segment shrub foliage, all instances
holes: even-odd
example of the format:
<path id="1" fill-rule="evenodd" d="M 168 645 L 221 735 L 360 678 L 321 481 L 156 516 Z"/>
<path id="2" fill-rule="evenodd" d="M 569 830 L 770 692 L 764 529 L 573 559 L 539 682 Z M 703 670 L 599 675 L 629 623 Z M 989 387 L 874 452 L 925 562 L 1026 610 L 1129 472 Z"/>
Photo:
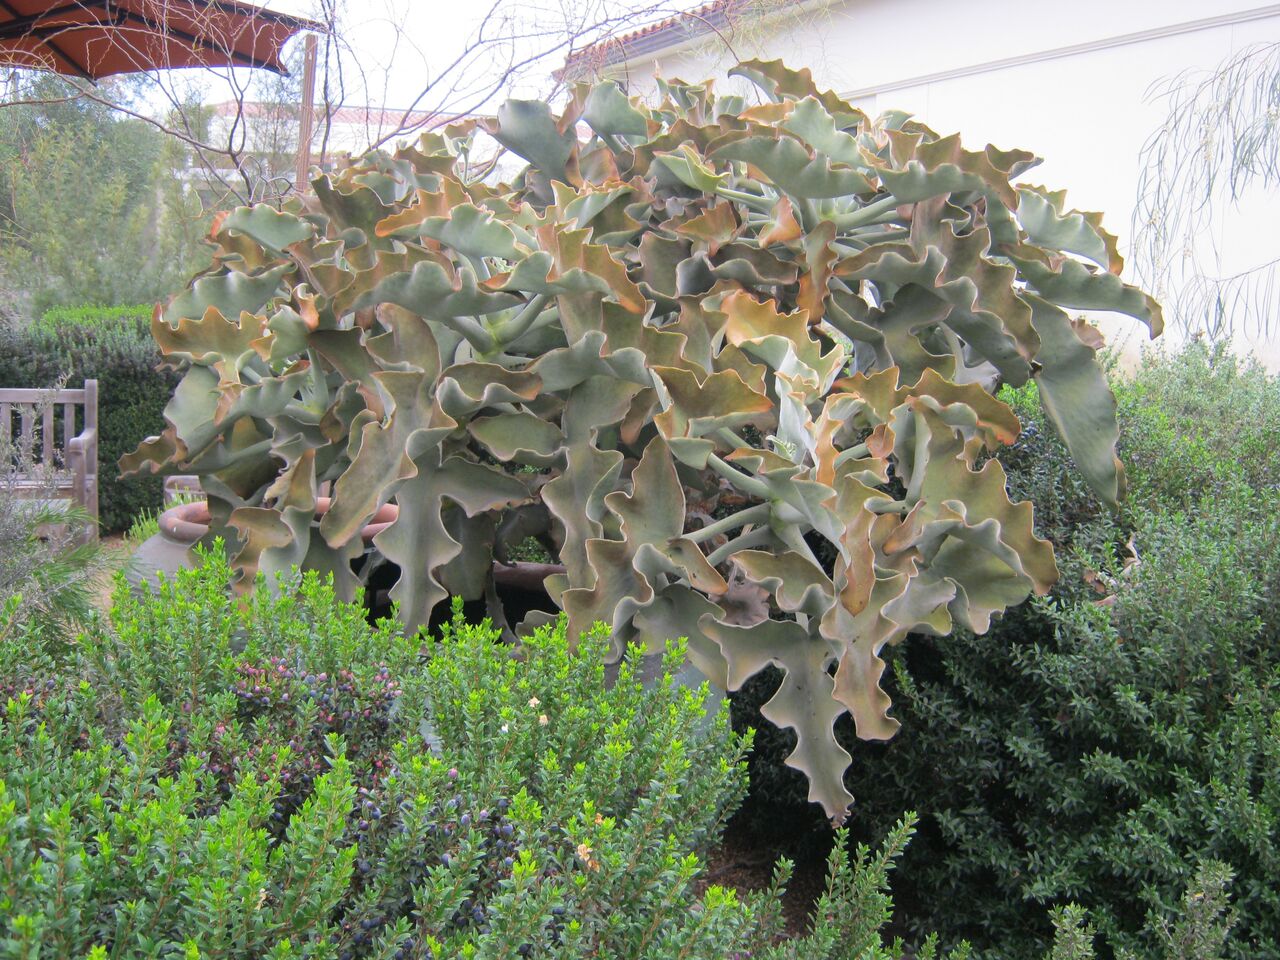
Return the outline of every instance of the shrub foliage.
<path id="1" fill-rule="evenodd" d="M 985 636 L 964 635 L 945 645 L 926 638 L 892 657 L 890 684 L 905 733 L 887 746 L 860 745 L 846 731 L 841 738 L 858 759 L 846 783 L 857 798 L 854 827 L 871 838 L 884 832 L 904 806 L 921 810 L 923 823 L 895 885 L 909 925 L 971 939 L 994 956 L 1038 957 L 1052 936 L 1043 906 L 1079 903 L 1108 943 L 1143 956 L 1157 955 L 1203 865 L 1218 862 L 1235 877 L 1228 887 L 1235 923 L 1221 955 L 1244 959 L 1280 955 L 1280 695 L 1280 383 L 1228 354 L 1196 346 L 1175 357 L 1150 359 L 1132 380 L 1118 382 L 1123 449 L 1134 489 L 1124 514 L 1113 518 L 1075 479 L 1062 445 L 1038 421 L 1038 402 L 1024 391 L 1005 394 L 1025 421 L 1020 441 L 1002 454 L 1013 490 L 1035 502 L 1039 531 L 1057 544 L 1064 577 L 1049 599 L 1012 611 Z M 799 799 L 795 785 L 779 774 L 776 745 L 752 763 L 763 803 Z M 752 702 L 738 703 L 740 722 L 751 722 Z"/>
<path id="2" fill-rule="evenodd" d="M 745 788 L 742 756 L 751 739 L 731 733 L 724 711 L 705 723 L 706 688 L 694 691 L 666 677 L 645 688 L 624 662 L 613 685 L 605 685 L 600 631 L 570 650 L 562 625 L 540 629 L 514 650 L 489 625 L 465 626 L 458 613 L 438 641 L 425 647 L 389 622 L 370 628 L 360 606 L 340 603 L 314 573 L 253 594 L 243 607 L 231 596 L 231 573 L 219 550 L 151 595 L 118 591 L 110 623 L 66 645 L 36 631 L 0 642 L 0 872 L 0 949 L 15 957 L 547 957 L 842 957 L 851 942 L 869 959 L 891 956 L 878 931 L 888 918 L 887 873 L 911 832 L 900 823 L 881 852 L 837 853 L 809 936 L 785 942 L 779 901 L 790 867 L 781 863 L 770 888 L 755 892 L 698 886 L 704 856 Z M 666 653 L 668 669 L 680 665 L 684 652 L 675 644 Z"/>

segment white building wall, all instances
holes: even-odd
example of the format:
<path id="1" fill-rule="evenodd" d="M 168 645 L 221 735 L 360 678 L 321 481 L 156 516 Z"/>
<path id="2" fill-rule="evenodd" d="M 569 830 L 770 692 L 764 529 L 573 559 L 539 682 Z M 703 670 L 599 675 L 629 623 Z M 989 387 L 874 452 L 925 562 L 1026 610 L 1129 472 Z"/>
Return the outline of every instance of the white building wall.
<path id="1" fill-rule="evenodd" d="M 873 116 L 888 108 L 906 109 L 942 134 L 958 131 L 971 149 L 987 143 L 1034 150 L 1046 162 L 1024 175 L 1025 180 L 1067 190 L 1070 206 L 1106 212 L 1106 227 L 1120 236 L 1122 252 L 1129 250 L 1143 145 L 1166 117 L 1165 107 L 1152 89 L 1179 73 L 1209 70 L 1249 45 L 1280 41 L 1280 5 L 1235 0 L 912 0 L 838 0 L 806 11 L 799 4 L 766 26 L 737 24 L 729 38 L 741 57 L 782 58 L 791 67 L 809 66 L 818 84 L 846 95 Z M 1240 269 L 1280 255 L 1274 226 L 1280 213 L 1280 201 L 1253 196 L 1247 212 L 1225 218 L 1219 240 L 1227 269 Z M 651 92 L 654 62 L 664 76 L 693 80 L 722 75 L 734 61 L 723 42 L 704 38 L 654 59 L 613 69 L 637 93 Z M 1135 352 L 1146 339 L 1126 317 L 1096 316 L 1112 340 Z M 1265 340 L 1255 335 L 1237 347 L 1251 349 L 1273 369 L 1280 369 L 1280 328 Z M 749 90 L 742 82 L 725 80 L 732 87 Z"/>

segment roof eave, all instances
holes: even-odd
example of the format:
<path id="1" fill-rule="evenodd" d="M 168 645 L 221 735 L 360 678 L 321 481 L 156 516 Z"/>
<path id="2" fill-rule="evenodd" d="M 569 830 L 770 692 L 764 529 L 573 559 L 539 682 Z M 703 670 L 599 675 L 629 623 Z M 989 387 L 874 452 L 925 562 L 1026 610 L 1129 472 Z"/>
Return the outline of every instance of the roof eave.
<path id="1" fill-rule="evenodd" d="M 600 41 L 570 57 L 563 68 L 555 71 L 556 78 L 570 81 L 582 79 L 594 72 L 615 74 L 624 72 L 639 61 L 679 53 L 730 25 L 734 16 L 750 15 L 757 19 L 768 20 L 786 13 L 794 14 L 831 6 L 838 0 L 801 0 L 778 9 L 751 11 L 750 0 L 741 0 L 699 16 L 696 10 L 682 15 L 678 20 L 648 34 L 630 39 Z M 604 57 L 593 57 L 589 53 L 594 47 L 604 47 Z"/>
<path id="2" fill-rule="evenodd" d="M 593 71 L 626 67 L 644 58 L 659 54 L 675 52 L 728 25 L 732 16 L 749 6 L 747 0 L 741 0 L 700 14 L 697 10 L 679 15 L 669 23 L 654 31 L 634 38 L 605 39 L 569 56 L 564 67 L 555 72 L 558 78 L 573 80 Z M 603 56 L 598 58 L 590 52 L 596 48 L 603 48 Z"/>

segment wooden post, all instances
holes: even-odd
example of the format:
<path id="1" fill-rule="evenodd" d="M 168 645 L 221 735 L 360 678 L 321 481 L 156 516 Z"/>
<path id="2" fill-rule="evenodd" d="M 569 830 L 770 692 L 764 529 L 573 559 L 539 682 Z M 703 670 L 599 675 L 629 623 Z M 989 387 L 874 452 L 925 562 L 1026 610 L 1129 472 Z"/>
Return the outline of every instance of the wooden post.
<path id="1" fill-rule="evenodd" d="M 315 78 L 317 53 L 317 37 L 313 32 L 305 36 L 304 66 L 299 127 L 299 140 L 295 178 L 295 191 L 302 192 L 306 186 L 310 163 L 311 141 L 313 135 Z"/>

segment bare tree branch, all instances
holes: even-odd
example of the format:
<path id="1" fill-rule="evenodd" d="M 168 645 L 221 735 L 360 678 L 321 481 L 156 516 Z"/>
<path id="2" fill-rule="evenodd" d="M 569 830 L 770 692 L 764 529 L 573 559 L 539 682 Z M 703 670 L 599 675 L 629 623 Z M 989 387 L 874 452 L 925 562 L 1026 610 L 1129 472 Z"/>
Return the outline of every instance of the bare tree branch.
<path id="1" fill-rule="evenodd" d="M 303 106 L 286 82 L 271 83 L 272 74 L 245 70 L 245 35 L 231 33 L 212 2 L 206 17 L 193 23 L 185 0 L 127 0 L 142 13 L 125 16 L 110 35 L 120 54 L 142 63 L 158 54 L 151 32 L 157 29 L 200 38 L 208 58 L 233 65 L 176 71 L 155 68 L 142 74 L 143 93 L 132 102 L 122 103 L 109 90 L 80 81 L 67 89 L 66 100 L 83 98 L 149 124 L 186 146 L 201 177 L 229 202 L 278 201 L 291 190 L 298 122 L 303 108 L 316 111 L 312 154 L 323 168 L 340 147 L 360 154 L 425 130 L 436 129 L 482 110 L 522 83 L 548 100 L 563 91 L 563 81 L 554 77 L 565 57 L 608 37 L 683 11 L 687 0 L 653 0 L 644 4 L 617 0 L 487 0 L 468 39 L 444 62 L 434 64 L 408 28 L 409 3 L 389 4 L 386 23 L 392 38 L 389 63 L 371 67 L 368 52 L 352 48 L 355 20 L 370 21 L 366 0 L 358 6 L 347 0 L 312 0 L 311 17 L 323 26 L 323 41 L 316 60 L 321 103 Z M 349 97 L 388 102 L 392 91 L 390 63 L 421 59 L 424 79 L 413 91 L 398 93 L 396 107 L 386 110 L 349 105 Z M 48 38 L 70 47 L 83 18 L 102 15 L 95 0 L 72 0 L 63 19 L 49 29 Z M 21 96 L 5 95 L 5 103 L 23 103 Z"/>

